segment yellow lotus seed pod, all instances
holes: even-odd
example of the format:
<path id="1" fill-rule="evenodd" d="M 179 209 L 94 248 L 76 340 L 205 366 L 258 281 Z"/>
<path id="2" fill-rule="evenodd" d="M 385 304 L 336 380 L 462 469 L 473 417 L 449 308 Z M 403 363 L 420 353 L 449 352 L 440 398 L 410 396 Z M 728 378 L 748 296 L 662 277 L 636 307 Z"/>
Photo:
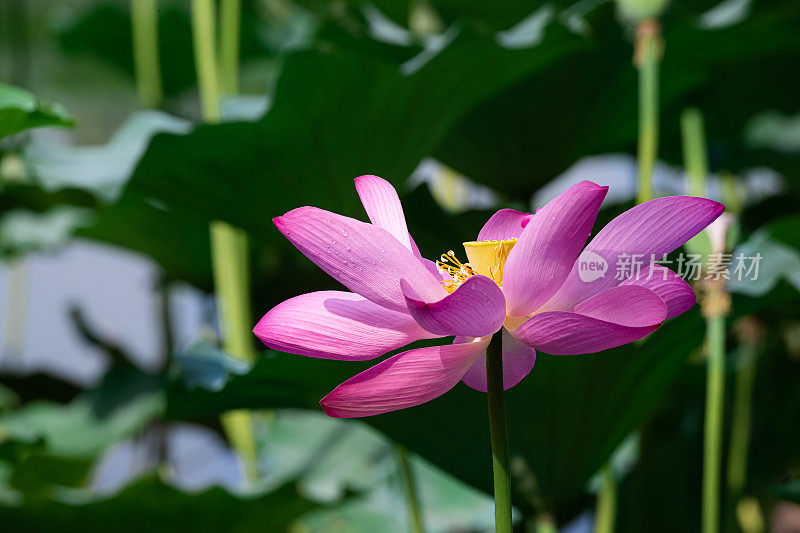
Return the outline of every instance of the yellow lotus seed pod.
<path id="1" fill-rule="evenodd" d="M 501 241 L 475 241 L 463 243 L 470 264 L 475 273 L 484 275 L 494 280 L 498 285 L 502 285 L 503 271 L 508 254 L 516 243 L 518 239 L 509 239 Z"/>

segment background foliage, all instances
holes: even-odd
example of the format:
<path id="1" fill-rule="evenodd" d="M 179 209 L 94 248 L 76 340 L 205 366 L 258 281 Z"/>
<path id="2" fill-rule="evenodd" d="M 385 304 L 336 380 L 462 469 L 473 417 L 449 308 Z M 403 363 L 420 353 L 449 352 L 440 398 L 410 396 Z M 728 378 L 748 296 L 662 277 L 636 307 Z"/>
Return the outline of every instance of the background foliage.
<path id="1" fill-rule="evenodd" d="M 165 98 L 159 110 L 136 110 L 129 7 L 125 2 L 81 1 L 64 21 L 54 9 L 33 4 L 4 14 L 8 21 L 23 20 L 30 31 L 9 32 L 3 45 L 12 60 L 0 91 L 0 175 L 0 257 L 9 262 L 80 239 L 98 242 L 145 256 L 159 266 L 159 284 L 212 291 L 208 224 L 219 219 L 245 230 L 250 237 L 252 322 L 281 300 L 333 284 L 285 241 L 271 224 L 271 218 L 300 205 L 313 205 L 364 219 L 351 179 L 366 172 L 384 176 L 401 192 L 410 230 L 428 258 L 473 238 L 490 211 L 436 201 L 426 185 L 412 187 L 408 179 L 427 157 L 444 164 L 430 187 L 454 174 L 490 188 L 495 204 L 530 209 L 533 195 L 586 157 L 634 154 L 637 134 L 637 75 L 632 63 L 632 29 L 608 2 L 342 1 L 247 0 L 243 2 L 241 49 L 243 95 L 224 100 L 222 124 L 200 124 L 189 13 L 183 2 L 159 2 L 159 53 Z M 250 367 L 219 351 L 212 334 L 190 347 L 165 346 L 161 366 L 142 370 L 125 351 L 89 326 L 75 310 L 75 330 L 112 361 L 101 381 L 85 389 L 45 374 L 21 376 L 4 369 L 0 391 L 0 520 L 19 530 L 115 529 L 127 527 L 253 530 L 371 531 L 406 527 L 393 450 L 397 443 L 411 451 L 427 522 L 433 531 L 484 530 L 491 525 L 489 446 L 484 395 L 462 386 L 429 404 L 356 422 L 331 421 L 319 414 L 318 399 L 364 366 L 267 351 Z M 679 113 L 690 106 L 703 111 L 712 173 L 736 177 L 745 204 L 739 215 L 741 245 L 773 250 L 780 261 L 764 260 L 761 284 L 735 289 L 728 347 L 728 383 L 734 384 L 742 363 L 733 323 L 746 316 L 760 323 L 746 485 L 725 495 L 725 525 L 732 530 L 744 524 L 736 509 L 742 497 L 757 499 L 766 518 L 778 500 L 798 501 L 800 391 L 800 221 L 796 212 L 800 194 L 800 71 L 800 13 L 794 0 L 712 1 L 675 1 L 662 18 L 665 46 L 661 72 L 661 162 L 682 166 Z M 548 513 L 563 525 L 594 507 L 595 473 L 611 460 L 619 487 L 619 531 L 692 531 L 699 522 L 704 388 L 703 319 L 696 309 L 639 343 L 584 357 L 540 356 L 531 375 L 507 394 L 515 506 L 522 524 Z M 186 490 L 170 472 L 170 434 L 191 423 L 221 436 L 220 414 L 240 407 L 255 411 L 260 476 L 248 486 Z M 97 470 L 112 449 L 132 443 L 152 443 L 147 466 L 109 494 L 96 490 Z M 86 77 L 31 78 L 20 66 L 40 47 L 59 68 L 96 73 Z M 617 203 L 602 210 L 597 227 L 634 203 L 632 180 L 619 179 Z M 89 148 L 26 129 L 74 125 L 76 140 L 97 145 Z M 754 169 L 780 176 L 781 188 L 765 196 Z M 114 92 L 108 125 L 93 94 Z M 92 121 L 109 137 L 94 138 L 79 126 Z M 61 98 L 73 114 L 27 90 Z M 731 393 L 726 410 L 727 435 L 736 410 Z"/>

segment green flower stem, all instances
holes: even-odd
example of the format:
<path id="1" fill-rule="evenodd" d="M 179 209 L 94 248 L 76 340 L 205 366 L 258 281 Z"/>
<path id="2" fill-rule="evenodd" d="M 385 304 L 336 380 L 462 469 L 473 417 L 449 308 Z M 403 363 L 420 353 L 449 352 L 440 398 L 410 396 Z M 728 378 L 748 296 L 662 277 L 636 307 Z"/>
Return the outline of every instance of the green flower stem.
<path id="1" fill-rule="evenodd" d="M 751 423 L 752 407 L 752 394 L 756 370 L 756 363 L 758 352 L 758 346 L 756 342 L 746 342 L 741 343 L 740 354 L 740 363 L 735 376 L 731 438 L 728 461 L 727 476 L 727 483 L 729 491 L 738 498 L 744 488 L 747 470 Z"/>
<path id="2" fill-rule="evenodd" d="M 134 65 L 138 97 L 142 105 L 149 108 L 157 108 L 160 104 L 163 97 L 158 51 L 158 21 L 156 0 L 131 0 L 131 17 L 133 44 Z"/>
<path id="3" fill-rule="evenodd" d="M 221 117 L 219 97 L 219 85 L 216 61 L 215 38 L 216 14 L 213 0 L 192 0 L 192 24 L 194 52 L 202 110 L 203 120 L 208 123 L 218 123 Z"/>
<path id="4" fill-rule="evenodd" d="M 708 362 L 706 392 L 703 474 L 702 517 L 702 533 L 718 533 L 719 527 L 720 476 L 723 423 L 725 365 L 725 318 L 721 313 L 707 317 L 707 330 Z"/>
<path id="5" fill-rule="evenodd" d="M 495 524 L 497 533 L 512 533 L 511 497 L 509 471 L 509 453 L 505 413 L 502 358 L 502 343 L 500 334 L 495 334 L 486 350 L 487 388 L 489 419 L 491 439 L 495 506 Z"/>
<path id="6" fill-rule="evenodd" d="M 256 359 L 251 337 L 249 290 L 249 256 L 247 248 L 247 236 L 242 230 L 222 221 L 215 221 L 210 224 L 210 229 L 214 282 L 218 297 L 225 350 L 233 356 L 251 363 Z M 245 410 L 237 410 L 224 413 L 221 420 L 229 440 L 243 462 L 247 479 L 254 479 L 257 475 L 257 460 L 251 413 Z"/>
<path id="7" fill-rule="evenodd" d="M 725 319 L 729 302 L 725 289 L 724 280 L 707 280 L 704 287 L 703 312 L 706 319 L 707 370 L 705 413 L 702 500 L 702 533 L 718 533 L 720 525 L 720 489 L 724 404 L 725 358 Z M 695 196 L 704 196 L 708 169 L 705 138 L 701 113 L 693 108 L 682 112 L 681 120 L 682 140 L 686 170 L 690 181 L 690 193 Z"/>
<path id="8" fill-rule="evenodd" d="M 653 199 L 652 175 L 657 157 L 659 134 L 658 93 L 659 65 L 662 47 L 659 23 L 653 19 L 647 19 L 640 23 L 637 33 L 635 59 L 639 72 L 639 126 L 637 159 L 638 163 L 638 181 L 637 204 Z"/>
<path id="9" fill-rule="evenodd" d="M 402 475 L 404 488 L 406 493 L 407 505 L 412 533 L 423 533 L 424 529 L 415 480 L 411 470 L 411 466 L 405 448 L 400 445 L 395 446 L 397 454 L 400 474 Z"/>
<path id="10" fill-rule="evenodd" d="M 135 76 L 138 97 L 140 105 L 147 108 L 158 108 L 163 96 L 162 92 L 158 50 L 158 35 L 157 0 L 131 0 L 132 45 L 134 58 Z M 173 328 L 170 314 L 170 282 L 163 277 L 157 281 L 157 292 L 159 303 L 160 321 L 162 325 L 162 348 L 165 365 L 173 352 Z"/>
<path id="11" fill-rule="evenodd" d="M 691 108 L 683 111 L 680 118 L 682 146 L 685 170 L 688 177 L 689 195 L 697 197 L 706 197 L 706 178 L 708 174 L 708 167 L 703 119 L 701 112 L 697 109 Z M 687 244 L 690 251 L 694 248 L 704 249 L 710 246 L 709 238 L 706 232 L 702 232 L 691 239 Z"/>
<path id="12" fill-rule="evenodd" d="M 211 253 L 215 288 L 217 292 L 225 350 L 236 357 L 251 362 L 256 358 L 250 335 L 249 268 L 248 240 L 245 232 L 222 221 L 215 221 L 210 224 Z M 204 120 L 209 123 L 219 122 L 221 115 L 219 100 L 219 77 L 217 71 L 215 44 L 215 13 L 213 0 L 192 0 L 192 20 L 195 60 L 197 66 L 198 82 Z M 243 462 L 248 479 L 254 479 L 257 470 L 255 442 L 250 412 L 242 410 L 226 412 L 222 417 L 222 424 L 230 443 Z"/>
<path id="13" fill-rule="evenodd" d="M 594 533 L 613 533 L 615 524 L 617 493 L 616 481 L 610 465 L 606 465 L 602 470 L 602 484 L 600 492 L 598 496 L 596 511 Z"/>
<path id="14" fill-rule="evenodd" d="M 252 345 L 250 318 L 248 254 L 247 237 L 244 231 L 221 221 L 213 221 L 210 226 L 210 233 L 212 245 L 212 256 L 215 287 L 219 295 L 225 350 L 237 357 L 251 363 L 255 360 L 255 352 Z"/>
<path id="15" fill-rule="evenodd" d="M 240 40 L 241 0 L 221 0 L 220 7 L 220 79 L 222 94 L 233 95 L 238 93 L 239 52 Z"/>
<path id="16" fill-rule="evenodd" d="M 685 167 L 689 180 L 689 195 L 700 197 L 705 196 L 705 184 L 708 171 L 708 166 L 705 143 L 704 127 L 702 114 L 697 109 L 692 108 L 682 111 L 680 122 Z"/>

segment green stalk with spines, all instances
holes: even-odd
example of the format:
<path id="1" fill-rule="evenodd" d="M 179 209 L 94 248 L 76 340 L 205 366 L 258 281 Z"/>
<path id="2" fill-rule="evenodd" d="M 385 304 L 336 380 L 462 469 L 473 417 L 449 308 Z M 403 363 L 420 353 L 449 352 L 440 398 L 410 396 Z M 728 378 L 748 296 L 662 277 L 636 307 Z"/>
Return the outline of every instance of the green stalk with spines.
<path id="1" fill-rule="evenodd" d="M 758 318 L 747 316 L 738 320 L 734 325 L 739 347 L 733 394 L 731 432 L 727 468 L 727 492 L 729 499 L 726 509 L 726 516 L 732 529 L 734 516 L 739 519 L 741 528 L 746 531 L 763 530 L 763 519 L 759 520 L 758 502 L 755 498 L 744 496 L 747 478 L 752 418 L 752 399 L 757 367 L 757 362 L 761 347 L 763 327 Z M 744 523 L 747 519 L 762 523 L 762 528 L 758 528 L 753 524 L 748 529 Z"/>
<path id="2" fill-rule="evenodd" d="M 403 446 L 395 444 L 395 448 L 398 460 L 399 471 L 402 477 L 402 481 L 405 491 L 410 526 L 413 533 L 424 533 L 424 528 L 418 493 L 417 492 L 416 479 L 413 474 L 407 452 Z"/>
<path id="3" fill-rule="evenodd" d="M 238 95 L 238 77 L 240 45 L 241 0 L 220 0 L 220 37 L 219 44 L 220 54 L 219 61 L 220 70 L 221 93 L 227 95 Z"/>
<path id="4" fill-rule="evenodd" d="M 487 392 L 492 455 L 495 509 L 495 525 L 496 533 L 512 533 L 512 515 L 510 481 L 509 452 L 504 399 L 502 348 L 502 337 L 501 333 L 496 333 L 492 338 L 486 350 Z"/>
<path id="5" fill-rule="evenodd" d="M 707 370 L 704 431 L 701 533 L 718 533 L 720 529 L 720 504 L 722 447 L 724 423 L 726 327 L 725 321 L 727 296 L 724 287 L 724 281 L 712 282 L 706 281 L 704 290 L 703 313 L 706 323 Z M 702 115 L 697 109 L 688 109 L 681 115 L 681 125 L 685 167 L 689 177 L 690 193 L 695 196 L 704 196 L 708 171 L 707 153 Z"/>
<path id="6" fill-rule="evenodd" d="M 705 138 L 703 118 L 699 110 L 695 108 L 690 108 L 683 111 L 681 115 L 681 131 L 685 168 L 689 183 L 689 192 L 691 196 L 701 197 L 705 196 L 705 184 L 708 171 L 708 164 L 705 146 Z"/>
<path id="7" fill-rule="evenodd" d="M 216 17 L 215 8 L 213 0 L 192 0 L 192 24 L 194 53 L 203 120 L 207 123 L 219 123 L 221 116 L 219 93 L 219 81 L 216 60 L 215 39 Z"/>
<path id="8" fill-rule="evenodd" d="M 705 147 L 704 121 L 702 115 L 697 108 L 688 108 L 682 112 L 680 117 L 681 137 L 683 151 L 685 172 L 688 179 L 688 192 L 690 196 L 699 197 L 706 197 L 706 177 L 708 173 L 708 162 Z M 706 232 L 701 232 L 687 242 L 685 247 L 692 253 L 700 253 L 704 255 L 710 253 L 710 241 Z"/>
<path id="9" fill-rule="evenodd" d="M 725 316 L 719 313 L 713 313 L 706 317 L 708 360 L 706 391 L 704 441 L 702 511 L 702 533 L 718 533 L 720 520 L 720 488 L 724 403 L 725 359 Z"/>
<path id="10" fill-rule="evenodd" d="M 158 50 L 158 27 L 157 0 L 131 0 L 131 18 L 135 75 L 138 96 L 141 104 L 148 108 L 159 108 L 163 95 Z"/>
<path id="11" fill-rule="evenodd" d="M 637 150 L 638 174 L 637 203 L 642 203 L 653 198 L 653 188 L 652 179 L 658 152 L 659 134 L 659 93 L 658 89 L 659 79 L 659 65 L 661 57 L 662 45 L 659 22 L 655 19 L 647 19 L 639 23 L 635 55 L 635 62 L 639 72 L 639 128 Z"/>
<path id="12" fill-rule="evenodd" d="M 739 363 L 736 373 L 734 385 L 731 436 L 728 460 L 727 477 L 728 490 L 734 497 L 738 498 L 744 489 L 746 480 L 751 425 L 752 407 L 752 395 L 756 371 L 756 363 L 758 352 L 758 343 L 747 339 L 740 344 Z"/>
<path id="13" fill-rule="evenodd" d="M 226 351 L 238 358 L 250 362 L 254 362 L 255 354 L 250 334 L 251 328 L 249 294 L 249 260 L 247 236 L 244 231 L 221 221 L 213 221 L 210 226 L 211 253 L 215 288 L 218 296 L 223 342 Z M 215 42 L 216 14 L 213 0 L 192 0 L 192 22 L 195 59 L 204 122 L 217 123 L 221 120 L 220 97 L 220 79 L 216 57 Z M 257 472 L 255 441 L 250 413 L 244 410 L 226 412 L 222 418 L 222 424 L 231 443 L 243 462 L 248 479 L 255 479 Z M 225 74 L 235 79 L 237 73 L 235 68 Z M 227 21 L 227 31 L 232 31 L 233 22 Z M 235 30 L 238 36 L 238 26 Z"/>
<path id="14" fill-rule="evenodd" d="M 596 533 L 613 533 L 615 524 L 617 496 L 617 485 L 611 465 L 607 464 L 601 471 L 602 477 L 602 483 L 597 502 L 594 531 Z"/>

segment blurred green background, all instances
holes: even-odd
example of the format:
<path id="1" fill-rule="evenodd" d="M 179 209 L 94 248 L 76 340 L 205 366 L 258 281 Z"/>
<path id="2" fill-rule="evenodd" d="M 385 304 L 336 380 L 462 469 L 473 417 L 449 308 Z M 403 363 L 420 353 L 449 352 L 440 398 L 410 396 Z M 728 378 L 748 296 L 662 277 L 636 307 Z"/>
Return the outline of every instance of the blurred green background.
<path id="1" fill-rule="evenodd" d="M 407 489 L 412 478 L 425 529 L 434 532 L 481 532 L 493 529 L 491 462 L 485 396 L 463 385 L 423 406 L 357 421 L 329 420 L 317 401 L 367 364 L 318 360 L 262 350 L 248 336 L 244 352 L 260 350 L 252 362 L 220 340 L 208 225 L 222 221 L 245 232 L 249 278 L 240 278 L 250 327 L 276 303 L 301 293 L 338 287 L 280 236 L 270 220 L 300 205 L 313 205 L 364 220 L 352 180 L 360 174 L 378 174 L 399 190 L 410 229 L 424 256 L 432 258 L 473 238 L 494 208 L 532 210 L 582 178 L 612 186 L 595 230 L 636 202 L 639 77 L 634 60 L 636 22 L 614 2 L 396 0 L 220 0 L 218 18 L 219 119 L 203 111 L 193 40 L 192 1 L 1 0 L 0 23 L 0 523 L 6 531 L 153 530 L 340 532 L 410 532 Z M 720 531 L 800 531 L 800 70 L 800 8 L 795 0 L 674 0 L 659 16 L 664 45 L 659 67 L 659 155 L 652 181 L 655 195 L 687 194 L 691 190 L 687 171 L 687 110 L 700 117 L 707 167 L 699 193 L 724 202 L 734 217 L 724 252 L 763 255 L 757 279 L 727 283 L 732 305 L 726 316 Z M 700 304 L 641 342 L 593 355 L 566 357 L 540 355 L 530 376 L 506 394 L 516 526 L 521 531 L 543 531 L 550 523 L 567 532 L 593 531 L 599 491 L 614 500 L 615 532 L 700 531 L 706 374 L 705 323 Z M 246 408 L 245 445 L 221 415 Z M 240 6 L 238 35 L 226 31 L 230 5 Z M 703 234 L 686 251 L 711 252 Z M 233 41 L 239 60 L 224 55 Z"/>

